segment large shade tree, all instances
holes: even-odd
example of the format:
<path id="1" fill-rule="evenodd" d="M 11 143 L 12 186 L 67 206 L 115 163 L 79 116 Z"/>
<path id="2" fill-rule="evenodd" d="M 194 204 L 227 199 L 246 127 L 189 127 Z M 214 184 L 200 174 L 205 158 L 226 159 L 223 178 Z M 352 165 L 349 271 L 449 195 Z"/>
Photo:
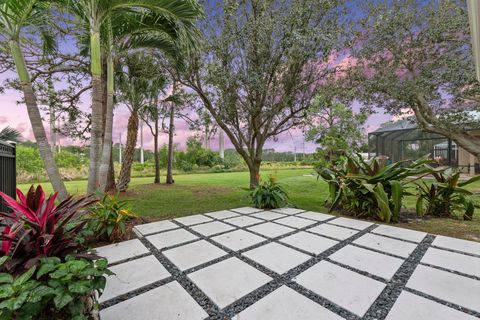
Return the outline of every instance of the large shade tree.
<path id="1" fill-rule="evenodd" d="M 470 129 L 480 128 L 480 117 L 475 117 L 475 111 L 480 111 L 480 87 L 476 77 L 471 50 L 467 10 L 465 1 L 449 0 L 429 1 L 409 0 L 385 1 L 369 0 L 364 7 L 364 16 L 354 28 L 357 35 L 352 53 L 351 66 L 348 71 L 351 87 L 358 89 L 358 97 L 368 104 L 382 107 L 392 114 L 400 114 L 413 111 L 417 123 L 425 131 L 440 134 L 453 140 L 459 145 L 474 155 L 480 158 L 480 140 Z"/>
<path id="2" fill-rule="evenodd" d="M 332 0 L 250 0 L 243 1 L 225 0 L 209 2 L 213 8 L 201 26 L 203 33 L 203 45 L 197 54 L 193 54 L 187 65 L 178 77 L 179 82 L 197 93 L 217 124 L 226 134 L 249 168 L 251 187 L 259 183 L 259 173 L 263 150 L 266 141 L 302 123 L 317 87 L 329 70 L 328 60 L 338 43 L 341 28 L 339 22 L 342 1 Z"/>
<path id="3" fill-rule="evenodd" d="M 60 200 L 66 198 L 67 192 L 55 162 L 51 148 L 46 135 L 31 78 L 22 48 L 23 36 L 25 31 L 32 32 L 34 36 L 41 38 L 45 50 L 51 52 L 55 50 L 56 46 L 55 39 L 49 31 L 49 27 L 52 23 L 50 8 L 50 3 L 46 1 L 28 0 L 2 0 L 0 3 L 0 27 L 2 36 L 6 38 L 5 41 L 8 47 L 2 49 L 8 51 L 13 58 L 27 110 L 35 139 L 46 170 L 50 181 L 55 191 L 59 193 Z"/>

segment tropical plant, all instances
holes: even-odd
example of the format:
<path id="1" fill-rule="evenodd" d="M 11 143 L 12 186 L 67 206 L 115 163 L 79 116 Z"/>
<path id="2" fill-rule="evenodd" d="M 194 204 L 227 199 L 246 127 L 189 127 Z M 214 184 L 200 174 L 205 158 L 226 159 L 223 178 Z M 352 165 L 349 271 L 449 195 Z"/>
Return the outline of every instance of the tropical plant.
<path id="1" fill-rule="evenodd" d="M 79 253 L 84 249 L 82 245 L 76 241 L 77 236 L 87 222 L 79 219 L 88 211 L 87 207 L 96 202 L 92 197 L 85 197 L 73 198 L 71 195 L 57 205 L 54 204 L 58 193 L 53 194 L 47 199 L 41 185 L 35 189 L 32 185 L 26 196 L 17 188 L 17 194 L 19 202 L 0 191 L 0 195 L 13 212 L 1 213 L 0 227 L 3 227 L 3 232 L 0 236 L 2 254 L 11 258 L 0 269 L 12 274 L 18 274 L 37 264 L 42 257 L 57 257 L 62 259 L 69 255 Z"/>
<path id="2" fill-rule="evenodd" d="M 88 220 L 88 229 L 93 231 L 94 234 L 100 239 L 107 239 L 111 241 L 115 241 L 122 240 L 126 233 L 126 223 L 128 220 L 138 217 L 128 206 L 128 202 L 119 200 L 119 193 L 112 195 L 104 194 L 102 198 L 92 209 L 91 213 L 86 217 Z"/>
<path id="3" fill-rule="evenodd" d="M 7 126 L 1 130 L 0 131 L 0 141 L 7 141 L 20 142 L 20 141 L 22 137 L 19 131 L 17 131 L 17 130 Z"/>
<path id="4" fill-rule="evenodd" d="M 462 218 L 466 220 L 471 220 L 473 216 L 476 206 L 472 198 L 473 193 L 463 187 L 480 180 L 480 175 L 465 181 L 460 181 L 460 173 L 451 168 L 439 170 L 431 167 L 431 175 L 435 178 L 434 182 L 430 183 L 422 181 L 416 183 L 418 194 L 416 205 L 417 214 L 422 215 L 429 215 L 441 217 L 451 217 Z"/>
<path id="5" fill-rule="evenodd" d="M 328 183 L 331 202 L 330 212 L 340 206 L 348 212 L 358 217 L 375 218 L 385 222 L 398 222 L 404 193 L 405 193 L 406 178 L 411 176 L 424 174 L 430 170 L 426 165 L 430 161 L 427 156 L 421 158 L 408 164 L 408 161 L 397 162 L 387 165 L 385 160 L 374 158 L 370 160 L 364 160 L 359 156 L 346 156 L 345 160 L 332 169 L 324 168 L 319 171 L 319 176 Z"/>
<path id="6" fill-rule="evenodd" d="M 59 194 L 59 199 L 65 199 L 67 196 L 67 192 L 54 159 L 53 154 L 46 135 L 34 90 L 22 48 L 24 37 L 23 33 L 27 28 L 29 32 L 35 33 L 35 37 L 41 39 L 46 53 L 55 51 L 55 39 L 48 27 L 52 24 L 50 13 L 49 1 L 29 0 L 4 0 L 0 2 L 0 28 L 1 34 L 5 37 L 8 42 L 8 50 L 13 59 L 19 80 L 19 85 L 23 93 L 28 115 L 36 141 L 50 181 L 53 187 Z"/>
<path id="7" fill-rule="evenodd" d="M 252 204 L 254 207 L 262 209 L 271 209 L 278 208 L 290 205 L 287 193 L 285 189 L 281 185 L 276 182 L 276 178 L 274 176 L 270 175 L 268 180 L 265 182 L 260 184 L 254 188 L 250 190 L 248 194 Z"/>
<path id="8" fill-rule="evenodd" d="M 101 295 L 106 283 L 105 275 L 112 274 L 107 268 L 107 262 L 104 258 L 96 261 L 68 256 L 63 261 L 57 257 L 41 258 L 37 266 L 33 266 L 15 277 L 8 273 L 0 273 L 0 319 L 37 319 L 41 320 L 60 319 L 90 319 L 91 315 L 98 313 L 96 299 L 96 293 Z M 0 267 L 11 259 L 7 256 L 0 258 Z"/>

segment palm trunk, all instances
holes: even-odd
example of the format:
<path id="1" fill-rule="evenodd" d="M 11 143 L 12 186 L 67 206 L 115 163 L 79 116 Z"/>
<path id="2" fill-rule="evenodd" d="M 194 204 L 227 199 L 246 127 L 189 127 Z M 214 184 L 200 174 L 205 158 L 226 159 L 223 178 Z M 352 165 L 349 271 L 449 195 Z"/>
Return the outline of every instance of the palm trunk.
<path id="1" fill-rule="evenodd" d="M 113 149 L 111 146 L 111 151 L 109 168 L 107 178 L 106 192 L 114 193 L 116 192 L 115 173 L 114 168 L 113 153 Z"/>
<path id="2" fill-rule="evenodd" d="M 36 141 L 49 179 L 55 191 L 60 199 L 65 199 L 68 194 L 54 159 L 52 151 L 46 135 L 41 116 L 37 103 L 36 97 L 33 91 L 32 85 L 23 54 L 17 41 L 10 41 L 10 48 L 16 67 L 27 108 L 27 112 L 30 120 L 34 136 Z"/>
<path id="3" fill-rule="evenodd" d="M 137 141 L 138 128 L 139 122 L 138 114 L 136 111 L 132 111 L 128 121 L 127 130 L 127 138 L 122 165 L 117 185 L 117 190 L 121 192 L 125 192 L 128 188 L 129 183 L 131 178 L 131 168 L 133 161 L 134 154 Z"/>
<path id="4" fill-rule="evenodd" d="M 158 114 L 155 119 L 154 138 L 154 148 L 155 168 L 155 175 L 154 184 L 160 184 L 160 163 L 158 145 L 158 138 L 159 132 L 158 125 L 159 127 L 158 120 Z"/>
<path id="5" fill-rule="evenodd" d="M 175 106 L 173 102 L 171 104 L 170 114 L 169 125 L 169 130 L 168 135 L 169 133 L 168 146 L 167 168 L 167 172 L 166 183 L 168 184 L 172 184 L 174 183 L 172 170 L 173 168 L 173 151 L 174 153 L 173 146 L 174 124 Z"/>
<path id="6" fill-rule="evenodd" d="M 55 154 L 56 152 L 56 142 L 57 144 L 55 125 L 56 127 L 55 118 L 55 104 L 54 87 L 51 78 L 48 81 L 48 92 L 49 98 L 48 96 L 49 102 L 49 125 L 50 137 L 52 153 Z"/>
<path id="7" fill-rule="evenodd" d="M 102 91 L 102 81 L 101 50 L 100 33 L 99 28 L 92 24 L 90 35 L 91 64 L 92 88 L 92 105 L 91 122 L 90 153 L 89 176 L 87 190 L 88 194 L 94 193 L 98 186 L 98 176 L 99 166 L 102 150 Z"/>
<path id="8" fill-rule="evenodd" d="M 113 110 L 114 72 L 113 60 L 112 57 L 111 52 L 109 52 L 107 58 L 107 92 L 106 109 L 105 126 L 103 142 L 103 147 L 99 170 L 98 174 L 99 178 L 99 188 L 101 192 L 107 191 L 107 182 L 111 159 L 112 147 L 113 140 L 112 136 L 113 124 Z"/>

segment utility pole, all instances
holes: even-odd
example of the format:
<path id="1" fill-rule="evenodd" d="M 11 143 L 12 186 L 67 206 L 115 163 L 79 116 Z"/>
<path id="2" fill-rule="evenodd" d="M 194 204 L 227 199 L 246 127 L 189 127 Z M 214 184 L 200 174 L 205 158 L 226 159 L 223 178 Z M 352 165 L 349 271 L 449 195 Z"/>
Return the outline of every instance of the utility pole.
<path id="1" fill-rule="evenodd" d="M 223 160 L 225 158 L 224 147 L 224 133 L 222 129 L 220 127 L 219 130 L 219 150 L 220 158 Z"/>
<path id="2" fill-rule="evenodd" d="M 119 162 L 121 166 L 122 163 L 122 146 L 121 133 L 119 133 Z"/>
<path id="3" fill-rule="evenodd" d="M 297 160 L 296 147 L 295 142 L 293 136 L 289 130 L 287 131 L 292 141 L 292 142 L 294 149 L 294 162 L 298 161 Z"/>
<path id="4" fill-rule="evenodd" d="M 143 164 L 144 164 L 144 157 L 143 140 L 143 121 L 141 121 L 140 126 L 140 163 Z"/>

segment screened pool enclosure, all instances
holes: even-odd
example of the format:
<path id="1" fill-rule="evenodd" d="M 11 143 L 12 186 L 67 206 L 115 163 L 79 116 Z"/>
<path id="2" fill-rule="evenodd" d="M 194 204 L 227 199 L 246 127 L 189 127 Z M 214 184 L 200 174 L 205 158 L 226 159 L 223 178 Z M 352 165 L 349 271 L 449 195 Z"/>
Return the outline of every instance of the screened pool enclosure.
<path id="1" fill-rule="evenodd" d="M 456 143 L 450 139 L 438 134 L 426 132 L 419 128 L 415 123 L 408 119 L 404 119 L 386 124 L 368 135 L 369 149 L 369 157 L 378 156 L 386 156 L 389 162 L 394 162 L 404 160 L 409 160 L 416 159 L 427 154 L 435 161 L 438 166 L 448 166 L 455 167 L 465 173 L 474 174 L 479 172 L 478 161 L 475 157 L 462 148 L 458 147 Z"/>

